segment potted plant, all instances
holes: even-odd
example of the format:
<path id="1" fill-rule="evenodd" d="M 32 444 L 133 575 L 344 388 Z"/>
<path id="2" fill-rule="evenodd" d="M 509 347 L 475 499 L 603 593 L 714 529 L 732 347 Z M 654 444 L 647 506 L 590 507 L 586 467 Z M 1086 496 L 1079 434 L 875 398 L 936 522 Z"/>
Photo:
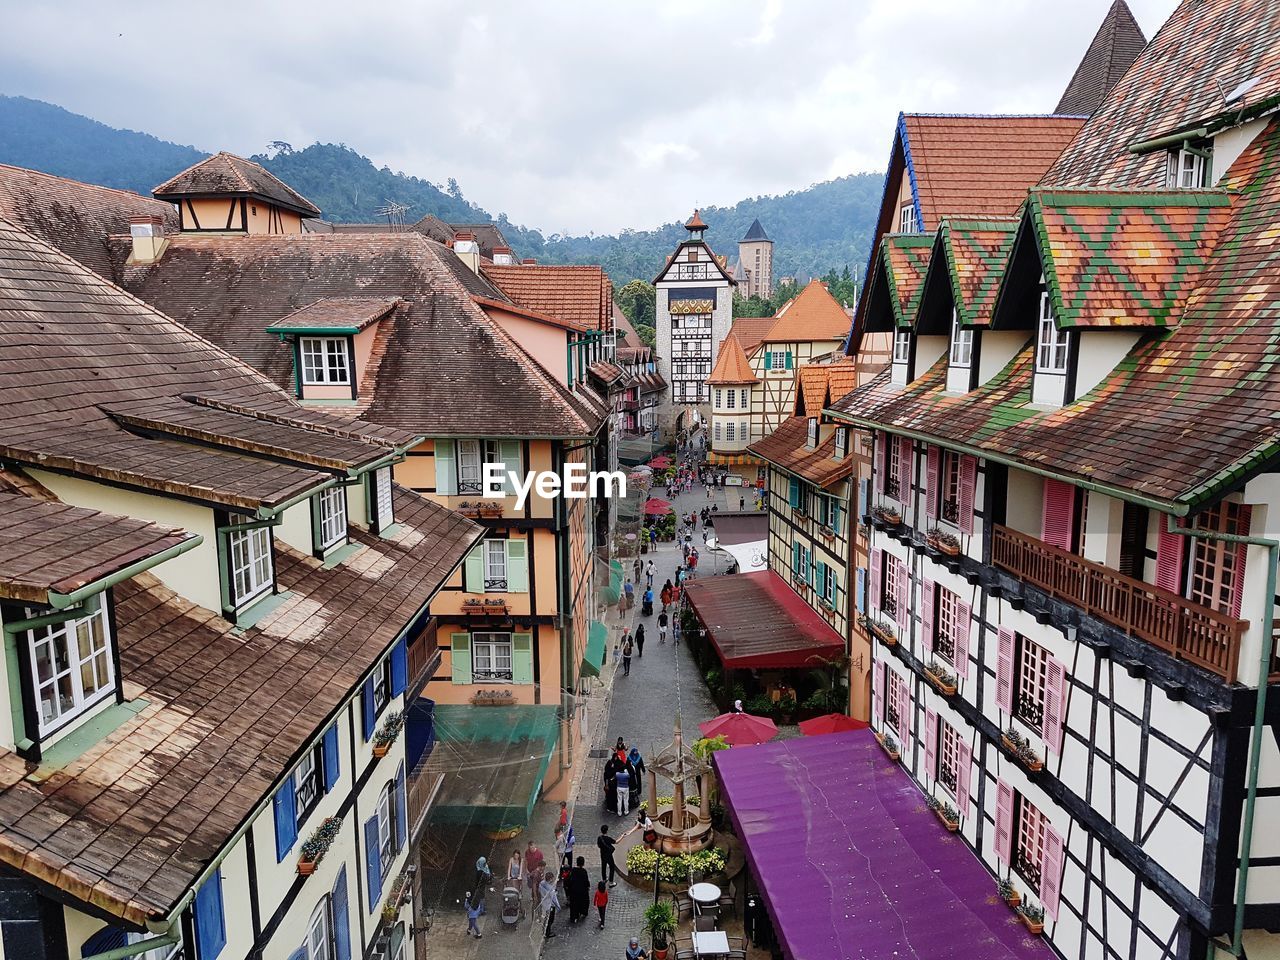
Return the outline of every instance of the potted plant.
<path id="1" fill-rule="evenodd" d="M 480 503 L 472 503 L 468 501 L 463 501 L 458 507 L 458 512 L 467 517 L 474 518 L 481 516 L 481 507 Z"/>
<path id="2" fill-rule="evenodd" d="M 398 737 L 404 725 L 403 712 L 395 711 L 388 715 L 381 729 L 375 734 L 373 742 L 373 756 L 380 758 L 386 755 L 392 745 Z"/>
<path id="3" fill-rule="evenodd" d="M 644 915 L 644 929 L 652 944 L 655 960 L 666 960 L 668 955 L 670 940 L 677 928 L 677 919 L 673 902 L 665 898 L 647 906 Z"/>
<path id="4" fill-rule="evenodd" d="M 1043 763 L 1041 759 L 1031 746 L 1030 741 L 1014 728 L 1010 727 L 1002 733 L 1002 743 L 1006 750 L 1010 752 L 1014 758 L 1031 772 L 1037 772 L 1043 768 Z"/>
<path id="5" fill-rule="evenodd" d="M 859 617 L 859 622 L 862 626 L 881 640 L 887 646 L 896 646 L 897 640 L 894 626 L 890 621 L 866 615 Z"/>
<path id="6" fill-rule="evenodd" d="M 1022 903 L 1016 909 L 1017 914 L 1030 933 L 1037 935 L 1043 933 L 1045 912 L 1044 907 Z"/>
<path id="7" fill-rule="evenodd" d="M 1020 892 L 1010 880 L 997 878 L 997 884 L 998 892 L 1002 900 L 1011 908 L 1017 908 L 1021 901 L 1021 896 Z"/>
<path id="8" fill-rule="evenodd" d="M 495 518 L 503 516 L 503 504 L 499 501 L 484 502 L 480 504 L 480 516 L 488 518 Z"/>
<path id="9" fill-rule="evenodd" d="M 298 875 L 310 876 L 338 835 L 341 823 L 341 817 L 329 817 L 320 823 L 313 832 L 301 845 L 301 854 L 297 866 Z"/>
<path id="10" fill-rule="evenodd" d="M 896 508 L 889 506 L 878 506 L 873 512 L 873 517 L 885 524 L 891 526 L 898 526 L 902 521 L 902 515 Z"/>
<path id="11" fill-rule="evenodd" d="M 773 702 L 765 695 L 761 694 L 753 697 L 744 704 L 745 712 L 751 714 L 759 716 L 769 716 L 773 710 Z"/>
<path id="12" fill-rule="evenodd" d="M 949 832 L 957 832 L 960 825 L 960 814 L 949 802 L 940 802 L 938 806 L 933 809 L 939 819 L 946 827 Z"/>
<path id="13" fill-rule="evenodd" d="M 926 532 L 926 542 L 930 548 L 954 557 L 960 553 L 961 545 L 957 537 L 937 527 L 933 527 Z"/>
<path id="14" fill-rule="evenodd" d="M 878 732 L 874 734 L 875 738 L 888 756 L 894 761 L 898 761 L 900 757 L 900 752 L 897 742 L 891 734 Z"/>
<path id="15" fill-rule="evenodd" d="M 776 705 L 777 712 L 781 722 L 784 724 L 790 724 L 796 709 L 796 702 L 794 698 L 788 697 L 784 697 L 779 700 Z"/>
<path id="16" fill-rule="evenodd" d="M 924 670 L 925 676 L 938 691 L 945 696 L 951 696 L 955 694 L 957 689 L 957 678 L 936 660 L 932 660 Z"/>

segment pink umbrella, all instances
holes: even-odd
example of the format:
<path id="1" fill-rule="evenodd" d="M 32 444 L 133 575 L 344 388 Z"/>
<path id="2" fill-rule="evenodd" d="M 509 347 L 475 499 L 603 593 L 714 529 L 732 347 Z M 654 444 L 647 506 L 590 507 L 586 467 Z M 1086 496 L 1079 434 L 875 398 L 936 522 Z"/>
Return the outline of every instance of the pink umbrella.
<path id="1" fill-rule="evenodd" d="M 812 736 L 863 729 L 869 726 L 867 722 L 855 719 L 843 714 L 832 713 L 801 722 L 798 727 L 805 736 Z"/>
<path id="2" fill-rule="evenodd" d="M 699 725 L 700 731 L 708 738 L 723 735 L 727 743 L 734 746 L 748 745 L 762 743 L 772 739 L 777 733 L 776 724 L 768 718 L 742 713 L 725 713 Z"/>
<path id="3" fill-rule="evenodd" d="M 644 511 L 647 515 L 658 516 L 669 514 L 673 512 L 673 507 L 669 501 L 659 498 L 651 498 L 645 502 Z"/>
<path id="4" fill-rule="evenodd" d="M 673 465 L 673 461 L 664 455 L 661 455 L 650 460 L 648 466 L 657 469 L 664 469 Z"/>

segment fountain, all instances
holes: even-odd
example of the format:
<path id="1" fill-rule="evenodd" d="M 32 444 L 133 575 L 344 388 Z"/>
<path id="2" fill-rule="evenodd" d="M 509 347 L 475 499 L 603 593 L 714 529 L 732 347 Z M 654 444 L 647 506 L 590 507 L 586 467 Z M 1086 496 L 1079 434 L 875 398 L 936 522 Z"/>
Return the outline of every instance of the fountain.
<path id="1" fill-rule="evenodd" d="M 710 764 L 699 758 L 684 744 L 680 718 L 677 714 L 674 726 L 673 741 L 648 763 L 648 809 L 651 813 L 656 839 L 649 846 L 663 854 L 676 855 L 704 850 L 714 845 L 715 833 L 711 825 L 710 798 L 713 791 L 713 774 Z M 658 808 L 657 780 L 659 773 L 673 784 L 671 806 Z M 696 787 L 700 776 L 699 805 L 688 804 L 685 797 L 689 795 L 686 785 L 692 783 Z"/>

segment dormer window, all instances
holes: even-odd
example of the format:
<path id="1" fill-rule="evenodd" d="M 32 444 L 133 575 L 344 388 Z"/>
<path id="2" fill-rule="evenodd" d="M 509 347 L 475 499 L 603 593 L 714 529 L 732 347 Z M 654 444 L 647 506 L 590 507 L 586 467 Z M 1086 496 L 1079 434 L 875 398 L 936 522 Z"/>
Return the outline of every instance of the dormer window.
<path id="1" fill-rule="evenodd" d="M 347 508 L 345 487 L 335 486 L 322 491 L 315 498 L 317 514 L 316 521 L 316 553 L 321 554 L 347 539 Z"/>
<path id="2" fill-rule="evenodd" d="M 965 327 L 960 323 L 957 312 L 953 307 L 953 315 L 951 337 L 950 364 L 957 367 L 969 367 L 971 362 L 973 338 L 973 329 Z"/>
<path id="3" fill-rule="evenodd" d="M 838 426 L 834 432 L 834 454 L 836 459 L 840 459 L 844 457 L 848 454 L 848 431 L 846 427 Z"/>
<path id="4" fill-rule="evenodd" d="M 1182 148 L 1170 150 L 1167 158 L 1166 177 L 1166 187 L 1180 189 L 1196 189 L 1208 186 L 1211 166 L 1211 155 L 1209 147 L 1198 149 L 1185 144 Z"/>
<path id="5" fill-rule="evenodd" d="M 51 734 L 101 701 L 115 690 L 112 642 L 104 601 L 96 612 L 85 617 L 35 628 L 28 632 L 32 682 L 37 710 L 38 731 L 41 736 Z M 28 611 L 28 616 L 38 615 L 33 611 Z"/>
<path id="6" fill-rule="evenodd" d="M 911 329 L 906 327 L 900 327 L 895 330 L 893 349 L 893 363 L 908 363 L 910 358 L 911 338 Z"/>
<path id="7" fill-rule="evenodd" d="M 299 344 L 302 363 L 302 385 L 350 385 L 351 379 L 349 344 L 346 337 L 302 337 Z"/>
<path id="8" fill-rule="evenodd" d="M 378 532 L 383 534 L 394 522 L 394 510 L 391 467 L 385 467 L 374 472 L 374 488 L 373 492 L 374 512 Z"/>
<path id="9" fill-rule="evenodd" d="M 901 207 L 900 212 L 899 233 L 915 233 L 919 232 L 919 222 L 914 203 L 909 202 Z"/>
<path id="10" fill-rule="evenodd" d="M 1040 298 L 1040 311 L 1038 324 L 1037 351 L 1037 372 L 1056 374 L 1065 374 L 1067 370 L 1068 354 L 1068 332 L 1059 329 L 1055 322 L 1052 306 L 1047 289 L 1042 288 Z"/>
<path id="11" fill-rule="evenodd" d="M 807 421 L 807 446 L 812 449 L 818 445 L 819 429 L 818 417 L 809 417 Z"/>
<path id="12" fill-rule="evenodd" d="M 233 530 L 228 535 L 228 553 L 230 564 L 231 605 L 233 609 L 239 609 L 272 590 L 274 579 L 270 529 L 266 526 L 245 530 Z"/>

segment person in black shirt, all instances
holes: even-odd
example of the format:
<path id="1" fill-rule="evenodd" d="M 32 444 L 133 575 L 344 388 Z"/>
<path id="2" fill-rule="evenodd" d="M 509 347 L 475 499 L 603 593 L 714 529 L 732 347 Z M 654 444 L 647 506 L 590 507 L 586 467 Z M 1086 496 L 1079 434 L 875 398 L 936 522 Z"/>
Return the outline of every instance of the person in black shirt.
<path id="1" fill-rule="evenodd" d="M 602 876 L 602 881 L 607 881 L 610 887 L 616 887 L 616 872 L 617 868 L 614 858 L 614 852 L 616 845 L 616 840 L 608 835 L 609 825 L 603 824 L 597 842 L 600 853 Z"/>

